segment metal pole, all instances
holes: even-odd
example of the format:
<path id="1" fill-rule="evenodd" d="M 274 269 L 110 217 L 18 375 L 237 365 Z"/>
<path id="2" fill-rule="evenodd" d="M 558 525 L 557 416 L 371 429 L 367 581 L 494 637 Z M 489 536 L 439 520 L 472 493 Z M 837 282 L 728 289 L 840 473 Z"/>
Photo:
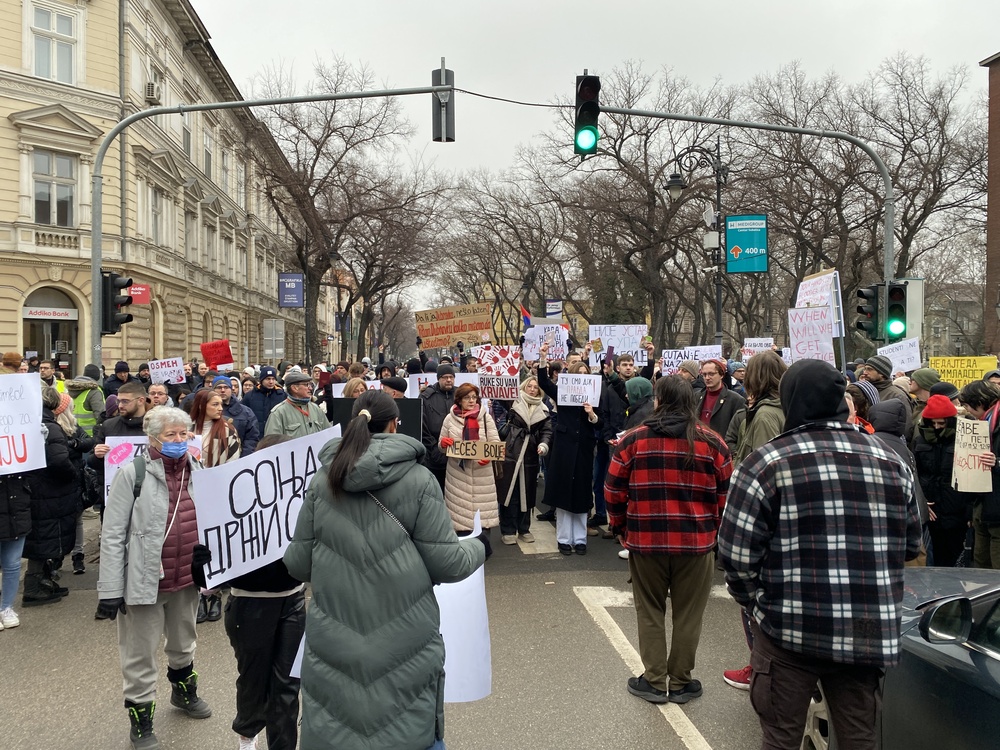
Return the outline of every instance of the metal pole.
<path id="1" fill-rule="evenodd" d="M 92 230 L 91 234 L 92 294 L 91 347 L 95 364 L 101 364 L 101 328 L 100 324 L 102 305 L 100 268 L 103 256 L 102 245 L 103 238 L 101 217 L 103 180 L 102 170 L 104 158 L 111 144 L 120 133 L 137 121 L 163 114 L 180 114 L 191 111 L 203 111 L 227 109 L 238 109 L 285 104 L 424 94 L 434 94 L 453 91 L 453 84 L 437 86 L 311 95 L 265 99 L 228 101 L 170 107 L 156 107 L 136 112 L 120 121 L 111 129 L 101 142 L 96 155 L 92 175 Z"/>
<path id="2" fill-rule="evenodd" d="M 715 228 L 718 240 L 715 252 L 715 317 L 716 323 L 715 344 L 721 348 L 723 341 L 723 270 L 722 265 L 723 261 L 722 246 L 723 241 L 722 210 L 721 196 L 722 192 L 722 170 L 720 137 L 717 135 L 714 167 L 716 183 L 716 200 L 715 207 L 716 211 Z"/>

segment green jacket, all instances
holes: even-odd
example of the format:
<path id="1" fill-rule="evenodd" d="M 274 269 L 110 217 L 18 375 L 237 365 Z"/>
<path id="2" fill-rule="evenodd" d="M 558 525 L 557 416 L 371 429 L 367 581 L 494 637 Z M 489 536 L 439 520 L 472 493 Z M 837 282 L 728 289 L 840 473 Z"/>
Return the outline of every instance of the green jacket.
<path id="1" fill-rule="evenodd" d="M 319 432 L 330 427 L 330 423 L 323 410 L 313 402 L 303 405 L 296 404 L 289 399 L 285 399 L 274 407 L 269 414 L 264 431 L 264 435 L 281 434 L 296 438 Z M 302 412 L 307 412 L 308 416 Z"/>
<path id="2" fill-rule="evenodd" d="M 283 558 L 291 574 L 301 581 L 312 581 L 313 599 L 308 612 L 302 675 L 303 712 L 300 748 L 307 750 L 316 748 L 424 750 L 443 736 L 444 645 L 440 633 L 440 615 L 432 585 L 464 579 L 485 562 L 485 547 L 476 539 L 457 539 L 437 481 L 420 463 L 426 451 L 420 442 L 400 434 L 377 434 L 345 481 L 346 492 L 333 496 L 324 467 L 314 477 L 301 509 L 292 541 Z M 328 466 L 342 441 L 336 438 L 324 447 L 319 456 L 323 467 Z M 368 495 L 369 491 L 398 518 L 404 532 Z"/>
<path id="3" fill-rule="evenodd" d="M 765 398 L 760 401 L 748 426 L 746 420 L 746 410 L 743 411 L 743 416 L 739 420 L 739 426 L 732 457 L 734 466 L 738 466 L 744 458 L 764 444 L 783 432 L 785 417 L 778 398 Z"/>

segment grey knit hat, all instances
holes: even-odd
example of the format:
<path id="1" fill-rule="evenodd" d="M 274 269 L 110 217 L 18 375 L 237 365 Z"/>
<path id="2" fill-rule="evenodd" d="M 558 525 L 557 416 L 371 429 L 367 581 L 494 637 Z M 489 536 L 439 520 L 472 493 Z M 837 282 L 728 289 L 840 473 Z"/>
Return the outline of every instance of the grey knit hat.
<path id="1" fill-rule="evenodd" d="M 866 360 L 865 364 L 871 367 L 881 374 L 884 378 L 890 378 L 892 374 L 892 363 L 890 359 L 883 355 L 875 355 Z"/>

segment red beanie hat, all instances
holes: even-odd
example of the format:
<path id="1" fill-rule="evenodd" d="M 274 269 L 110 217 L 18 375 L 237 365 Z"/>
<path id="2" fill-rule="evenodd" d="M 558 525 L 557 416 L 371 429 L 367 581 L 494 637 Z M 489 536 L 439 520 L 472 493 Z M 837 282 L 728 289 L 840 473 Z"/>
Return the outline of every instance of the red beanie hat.
<path id="1" fill-rule="evenodd" d="M 928 400 L 922 414 L 922 419 L 945 419 L 957 416 L 957 410 L 954 404 L 946 397 L 942 395 L 932 395 Z"/>

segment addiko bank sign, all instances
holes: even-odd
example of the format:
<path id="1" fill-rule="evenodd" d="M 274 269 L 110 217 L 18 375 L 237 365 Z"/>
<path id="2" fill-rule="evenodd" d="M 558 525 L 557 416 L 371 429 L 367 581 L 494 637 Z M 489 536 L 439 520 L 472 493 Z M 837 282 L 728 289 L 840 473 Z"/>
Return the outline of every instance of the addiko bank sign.
<path id="1" fill-rule="evenodd" d="M 79 316 L 78 310 L 71 308 L 55 308 L 33 307 L 25 307 L 23 311 L 23 319 L 30 319 L 53 320 L 78 320 Z"/>

